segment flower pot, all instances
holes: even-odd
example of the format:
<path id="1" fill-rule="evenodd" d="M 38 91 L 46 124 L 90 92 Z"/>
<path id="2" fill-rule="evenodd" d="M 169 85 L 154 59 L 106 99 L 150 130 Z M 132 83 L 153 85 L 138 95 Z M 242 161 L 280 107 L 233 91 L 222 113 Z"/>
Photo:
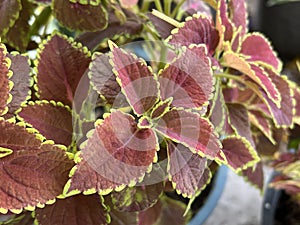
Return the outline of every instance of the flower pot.
<path id="1" fill-rule="evenodd" d="M 260 13 L 260 30 L 271 40 L 272 44 L 278 52 L 280 57 L 284 60 L 288 60 L 300 55 L 300 12 L 300 2 L 292 2 L 274 5 L 270 6 L 267 4 L 268 0 L 261 0 Z"/>
<path id="2" fill-rule="evenodd" d="M 226 182 L 227 178 L 228 168 L 225 166 L 221 166 L 218 170 L 215 176 L 213 181 L 211 190 L 205 202 L 205 203 L 195 215 L 188 224 L 189 225 L 200 225 L 204 223 L 212 213 L 218 202 L 224 189 Z"/>
<path id="3" fill-rule="evenodd" d="M 265 192 L 263 203 L 262 212 L 262 216 L 261 225 L 277 225 L 284 224 L 295 225 L 300 224 L 300 208 L 298 204 L 292 200 L 290 196 L 283 190 L 273 189 L 275 188 L 268 187 Z M 274 172 L 271 177 L 269 183 L 271 182 L 278 173 Z"/>

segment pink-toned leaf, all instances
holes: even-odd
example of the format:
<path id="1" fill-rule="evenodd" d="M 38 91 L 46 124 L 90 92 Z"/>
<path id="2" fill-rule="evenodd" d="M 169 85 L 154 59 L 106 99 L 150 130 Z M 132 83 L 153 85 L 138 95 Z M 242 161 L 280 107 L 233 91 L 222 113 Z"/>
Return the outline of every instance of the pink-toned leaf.
<path id="1" fill-rule="evenodd" d="M 206 44 L 209 54 L 213 54 L 219 42 L 219 36 L 218 31 L 214 28 L 212 20 L 204 14 L 196 14 L 192 17 L 188 17 L 185 22 L 183 26 L 172 31 L 172 35 L 171 35 L 168 40 L 170 44 L 188 46 L 192 44 Z"/>
<path id="2" fill-rule="evenodd" d="M 158 100 L 159 91 L 158 87 L 158 83 L 150 69 L 142 59 L 138 59 L 135 55 L 128 53 L 112 44 L 111 47 L 111 57 L 113 64 L 114 71 L 118 81 L 128 101 L 137 115 L 140 115 L 146 112 L 152 108 Z"/>
<path id="3" fill-rule="evenodd" d="M 229 167 L 236 171 L 240 171 L 241 169 L 245 169 L 252 166 L 258 162 L 259 158 L 255 150 L 251 145 L 251 144 L 246 138 L 238 136 L 232 136 L 225 138 L 222 142 L 223 148 L 222 150 L 224 154 L 226 159 L 226 163 L 227 163 Z"/>
<path id="4" fill-rule="evenodd" d="M 228 110 L 229 122 L 229 123 L 235 132 L 239 135 L 247 139 L 252 145 L 253 146 L 255 146 L 252 137 L 252 133 L 250 129 L 250 123 L 247 109 L 244 105 L 236 103 L 227 103 L 226 105 Z"/>
<path id="5" fill-rule="evenodd" d="M 75 30 L 86 31 L 91 31 L 102 30 L 107 27 L 108 17 L 107 12 L 105 8 L 104 8 L 102 4 L 93 4 L 89 3 L 85 4 L 81 4 L 77 2 L 69 1 L 54 0 L 52 3 L 53 13 L 57 20 L 65 26 L 71 29 Z"/>
<path id="6" fill-rule="evenodd" d="M 250 88 L 242 89 L 238 88 L 240 87 L 224 87 L 222 90 L 225 101 L 226 102 L 239 103 L 243 103 L 247 105 L 252 104 L 253 104 L 252 99 L 256 97 L 256 95 Z"/>
<path id="7" fill-rule="evenodd" d="M 153 206 L 156 209 L 150 208 L 143 213 L 140 214 L 139 219 L 139 225 L 149 225 L 154 223 L 149 223 L 155 219 L 156 219 L 154 224 L 157 225 L 182 225 L 186 224 L 189 220 L 191 215 L 189 214 L 185 216 L 183 216 L 186 206 L 185 204 L 179 201 L 174 200 L 165 196 L 162 196 L 160 200 L 157 204 Z M 148 213 L 154 217 L 155 218 L 150 218 L 150 216 L 147 216 Z M 159 215 L 157 215 L 159 209 L 160 211 Z M 142 219 L 146 220 L 144 224 Z"/>
<path id="8" fill-rule="evenodd" d="M 70 109 L 61 104 L 53 102 L 41 101 L 31 102 L 26 106 L 24 108 L 23 106 L 21 111 L 17 114 L 27 123 L 30 124 L 34 128 L 38 130 L 42 135 L 48 139 L 53 140 L 57 144 L 62 144 L 66 146 L 70 146 L 72 139 L 72 130 L 73 132 L 72 123 L 72 115 Z"/>
<path id="9" fill-rule="evenodd" d="M 207 159 L 202 157 L 196 153 L 192 153 L 190 149 L 180 144 L 175 144 L 169 141 L 168 146 L 169 170 L 169 177 L 178 193 L 182 194 L 185 197 L 190 197 L 194 196 L 198 192 L 204 189 L 207 184 L 210 180 L 211 174 L 206 172 L 207 168 Z"/>
<path id="10" fill-rule="evenodd" d="M 9 103 L 10 99 L 9 90 L 10 92 L 10 85 L 9 79 L 11 75 L 11 71 L 9 70 L 11 65 L 11 61 L 10 60 L 7 56 L 7 51 L 5 45 L 4 45 L 0 43 L 0 115 L 2 115 L 6 113 L 7 111 L 7 104 Z"/>
<path id="11" fill-rule="evenodd" d="M 210 122 L 206 119 L 199 116 L 199 114 L 194 113 L 183 110 L 172 109 L 162 116 L 155 126 L 156 130 L 174 141 L 192 149 L 198 153 L 206 156 L 210 158 L 214 158 L 220 150 L 220 144 L 217 136 L 214 132 L 213 127 Z"/>
<path id="12" fill-rule="evenodd" d="M 189 15 L 192 15 L 200 12 L 201 14 L 205 14 L 210 18 L 212 18 L 212 12 L 210 8 L 205 2 L 196 0 L 188 0 L 186 1 L 185 1 L 181 8 L 183 11 Z"/>
<path id="13" fill-rule="evenodd" d="M 242 0 L 230 0 L 229 3 L 230 18 L 236 28 L 239 28 L 241 26 L 242 29 L 241 32 L 240 31 L 242 38 L 248 31 L 248 23 L 247 19 L 248 17 L 247 10 L 246 1 Z"/>
<path id="14" fill-rule="evenodd" d="M 162 116 L 168 111 L 169 111 L 171 102 L 171 99 L 167 99 L 166 101 L 161 101 L 154 106 L 152 110 L 150 115 L 152 119 L 156 119 Z"/>
<path id="15" fill-rule="evenodd" d="M 253 185 L 255 186 L 262 191 L 264 187 L 264 175 L 262 162 L 260 162 L 251 167 L 250 167 L 244 170 L 242 170 L 241 174 L 244 178 L 245 180 L 249 182 Z"/>
<path id="16" fill-rule="evenodd" d="M 252 33 L 250 34 L 245 36 L 244 40 L 242 42 L 241 49 L 240 53 L 244 54 L 247 57 L 247 61 L 258 62 L 262 64 L 272 65 L 275 69 L 275 70 L 280 71 L 281 69 L 282 64 L 271 46 L 270 42 L 262 35 L 258 33 Z"/>
<path id="17" fill-rule="evenodd" d="M 138 3 L 138 0 L 120 0 L 120 3 L 122 7 L 127 8 L 132 7 Z"/>
<path id="18" fill-rule="evenodd" d="M 231 41 L 235 27 L 231 20 L 229 18 L 227 8 L 226 0 L 220 0 L 219 2 L 218 0 L 218 5 L 216 19 L 216 27 L 219 33 L 220 38 L 220 42 L 219 46 L 221 46 L 222 42 L 225 41 Z"/>
<path id="19" fill-rule="evenodd" d="M 246 59 L 242 58 L 239 54 L 231 52 L 227 52 L 223 54 L 223 65 L 237 70 L 241 72 L 254 81 L 265 91 L 275 104 L 280 105 L 280 97 L 281 97 L 279 92 L 272 80 L 268 75 L 268 74 L 264 69 L 257 65 L 252 63 L 247 62 Z"/>
<path id="20" fill-rule="evenodd" d="M 139 129 L 133 117 L 116 110 L 108 116 L 100 124 L 96 124 L 95 130 L 89 137 L 82 150 L 81 155 L 78 156 L 80 161 L 76 166 L 68 185 L 67 184 L 66 191 L 83 191 L 93 190 L 105 193 L 109 192 L 114 189 L 119 188 L 139 180 L 151 166 L 156 159 L 156 151 L 158 147 L 157 138 L 154 132 L 150 129 Z"/>
<path id="21" fill-rule="evenodd" d="M 25 51 L 27 47 L 30 40 L 30 28 L 29 21 L 33 13 L 34 7 L 35 9 L 34 4 L 33 4 L 27 0 L 21 0 L 22 9 L 20 11 L 18 19 L 16 20 L 14 24 L 8 31 L 5 35 L 4 38 L 7 43 L 19 51 Z"/>
<path id="22" fill-rule="evenodd" d="M 7 32 L 9 28 L 13 26 L 15 22 L 18 18 L 21 10 L 22 9 L 21 0 L 7 0 L 5 1 L 1 1 L 0 12 L 1 17 L 0 26 L 0 36 L 2 36 Z"/>
<path id="23" fill-rule="evenodd" d="M 272 131 L 271 126 L 270 119 L 267 117 L 260 111 L 252 109 L 252 110 L 247 111 L 249 112 L 249 118 L 250 122 L 260 130 L 272 143 L 275 143 L 275 141 L 272 136 Z"/>
<path id="24" fill-rule="evenodd" d="M 27 56 L 23 56 L 19 54 L 14 55 L 10 54 L 7 56 L 10 58 L 11 62 L 11 66 L 10 70 L 13 72 L 13 76 L 9 79 L 13 82 L 13 87 L 11 91 L 10 92 L 13 96 L 12 100 L 8 105 L 8 112 L 5 116 L 5 118 L 8 118 L 13 116 L 17 109 L 19 109 L 22 103 L 24 103 L 30 96 L 30 92 L 31 94 L 30 88 L 32 84 L 32 79 L 30 75 L 31 68 L 30 67 L 29 63 L 29 59 Z"/>
<path id="25" fill-rule="evenodd" d="M 208 100 L 212 98 L 213 83 L 213 79 L 211 66 L 209 58 L 207 55 L 206 49 L 204 45 L 196 45 L 187 49 L 173 62 L 164 69 L 159 75 L 160 90 L 162 99 L 173 98 L 171 105 L 178 107 L 191 108 L 200 108 L 208 104 Z"/>
<path id="26" fill-rule="evenodd" d="M 225 103 L 224 96 L 222 92 L 222 89 L 219 84 L 217 85 L 216 86 L 216 91 L 215 91 L 213 99 L 210 102 L 210 107 L 211 105 L 210 112 L 210 116 L 209 118 L 213 125 L 216 132 L 220 132 L 224 129 L 225 123 L 226 118 L 227 120 L 228 114 L 227 109 Z"/>
<path id="27" fill-rule="evenodd" d="M 293 98 L 295 101 L 295 112 L 294 119 L 293 119 L 295 123 L 298 123 L 296 124 L 300 125 L 300 88 L 294 83 L 290 82 L 290 85 L 293 91 Z"/>
<path id="28" fill-rule="evenodd" d="M 123 190 L 119 192 L 112 192 L 111 194 L 112 200 L 116 209 L 123 212 L 138 212 L 143 211 L 152 206 L 156 203 L 159 197 L 163 190 L 164 185 L 161 181 L 160 183 L 156 183 L 148 185 L 149 184 L 143 185 L 138 185 L 134 187 L 128 187 Z"/>
<path id="29" fill-rule="evenodd" d="M 25 139 L 22 141 L 16 141 L 10 145 L 7 143 L 1 144 L 1 146 L 9 147 L 15 152 L 5 157 L 1 158 L 1 163 L 0 172 L 1 176 L 0 208 L 5 211 L 8 210 L 14 210 L 21 211 L 24 207 L 28 207 L 32 208 L 38 205 L 41 206 L 51 201 L 61 194 L 68 177 L 69 172 L 73 165 L 73 161 L 68 158 L 65 151 L 55 146 L 49 144 L 45 144 L 38 146 L 27 145 L 27 142 L 32 141 L 28 138 L 22 137 L 16 138 L 20 133 L 16 132 L 14 136 L 8 138 L 14 137 L 14 139 Z M 10 129 L 14 128 L 16 131 L 17 127 L 10 125 Z M 19 129 L 24 133 L 25 130 Z M 31 136 L 28 133 L 27 136 Z"/>
<path id="30" fill-rule="evenodd" d="M 260 90 L 261 94 L 265 97 L 263 99 L 265 103 L 268 107 L 271 114 L 276 127 L 288 127 L 292 125 L 293 121 L 293 110 L 294 106 L 292 96 L 292 91 L 286 78 L 281 76 L 273 71 L 269 69 L 265 68 L 266 71 L 269 75 L 278 90 L 281 94 L 281 103 L 280 108 L 272 101 L 268 98 L 266 93 Z"/>
<path id="31" fill-rule="evenodd" d="M 158 17 L 152 13 L 148 13 L 147 15 L 149 19 L 154 26 L 159 35 L 164 39 L 168 38 L 171 34 L 171 31 L 176 28 L 175 26 Z"/>
<path id="32" fill-rule="evenodd" d="M 80 194 L 81 195 L 72 196 L 64 199 L 60 199 L 56 200 L 55 204 L 47 206 L 42 209 L 36 209 L 35 214 L 35 218 L 38 224 L 51 225 L 92 225 L 107 224 L 109 218 L 108 213 L 108 209 L 103 205 L 103 201 L 98 194 L 89 195 L 87 196 Z"/>
<path id="33" fill-rule="evenodd" d="M 64 36 L 57 34 L 53 34 L 41 48 L 39 54 L 39 58 L 37 68 L 37 83 L 39 99 L 52 100 L 71 106 L 74 99 L 74 94 L 80 80 L 87 69 L 91 60 L 87 49 L 69 39 Z"/>
<path id="34" fill-rule="evenodd" d="M 117 100 L 122 102 L 126 102 L 125 96 L 122 94 L 121 89 L 117 81 L 116 82 L 116 77 L 113 72 L 113 68 L 109 62 L 109 56 L 106 54 L 94 54 L 91 65 L 89 71 L 89 76 L 91 80 L 91 81 L 98 93 L 102 95 L 109 104 L 113 105 L 117 97 Z"/>

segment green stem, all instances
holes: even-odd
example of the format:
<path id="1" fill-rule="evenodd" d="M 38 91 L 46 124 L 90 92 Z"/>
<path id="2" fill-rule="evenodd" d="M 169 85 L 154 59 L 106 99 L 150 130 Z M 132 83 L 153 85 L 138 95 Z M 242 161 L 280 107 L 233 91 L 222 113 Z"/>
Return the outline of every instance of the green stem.
<path id="1" fill-rule="evenodd" d="M 167 16 L 171 16 L 171 6 L 172 0 L 164 0 L 164 8 L 165 10 L 164 11 Z"/>
<path id="2" fill-rule="evenodd" d="M 176 18 L 175 17 L 178 13 L 179 9 L 181 8 L 185 1 L 186 0 L 180 0 L 180 1 L 176 6 L 172 12 L 171 15 L 172 18 Z"/>
<path id="3" fill-rule="evenodd" d="M 47 22 L 49 19 L 51 15 L 51 7 L 49 6 L 47 7 L 45 7 L 41 13 L 36 18 L 30 29 L 29 34 L 31 36 L 37 35 L 39 31 L 42 26 L 47 24 Z"/>
<path id="4" fill-rule="evenodd" d="M 162 6 L 160 0 L 154 0 L 155 4 L 156 7 L 158 11 L 163 12 Z"/>
<path id="5" fill-rule="evenodd" d="M 141 11 L 142 12 L 144 13 L 148 11 L 150 4 L 151 1 L 147 0 L 144 0 L 142 4 Z"/>

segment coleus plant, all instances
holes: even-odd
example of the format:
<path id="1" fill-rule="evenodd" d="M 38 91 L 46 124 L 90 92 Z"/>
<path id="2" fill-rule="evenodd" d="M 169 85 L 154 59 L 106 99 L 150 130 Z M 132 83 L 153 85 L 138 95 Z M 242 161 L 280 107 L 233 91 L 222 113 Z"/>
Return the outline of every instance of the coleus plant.
<path id="1" fill-rule="evenodd" d="M 149 14 L 149 1 L 144 1 L 138 5 L 133 1 L 39 1 L 15 0 L 10 2 L 4 1 L 1 8 L 1 74 L 0 129 L 1 173 L 0 212 L 8 216 L 5 224 L 32 224 L 33 220 L 38 224 L 170 224 L 185 224 L 191 215 L 189 211 L 191 204 L 212 179 L 214 165 L 225 164 L 255 185 L 262 189 L 263 179 L 260 157 L 264 153 L 256 151 L 261 135 L 274 144 L 277 140 L 273 133 L 273 129 L 286 129 L 298 121 L 297 86 L 280 74 L 281 64 L 267 39 L 258 33 L 249 33 L 245 2 L 241 0 L 224 1 L 207 1 L 216 11 L 215 22 L 203 2 L 189 6 L 195 14 L 180 22 L 180 17 L 186 14 L 179 9 L 184 2 L 165 1 L 163 8 L 158 0 L 154 4 L 157 10 Z M 160 59 L 158 63 L 137 57 L 135 53 L 118 46 L 132 41 L 137 37 L 150 41 L 159 41 L 159 48 L 150 44 L 151 52 Z M 171 198 L 166 194 L 174 191 L 190 200 L 188 206 Z M 58 23 L 59 30 L 49 35 L 47 25 Z M 28 55 L 20 54 L 37 49 L 37 55 L 30 59 Z M 77 30 L 72 33 L 65 29 Z M 172 2 L 175 6 L 172 12 Z"/>

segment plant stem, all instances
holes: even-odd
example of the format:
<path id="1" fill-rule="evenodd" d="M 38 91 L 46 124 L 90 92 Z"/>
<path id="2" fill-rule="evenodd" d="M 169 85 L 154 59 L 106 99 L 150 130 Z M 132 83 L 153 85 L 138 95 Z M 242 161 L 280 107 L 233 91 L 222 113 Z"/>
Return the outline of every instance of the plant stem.
<path id="1" fill-rule="evenodd" d="M 152 14 L 155 16 L 174 26 L 179 28 L 180 27 L 180 23 L 174 19 L 165 15 L 165 14 L 156 10 L 154 10 L 153 9 Z"/>
<path id="2" fill-rule="evenodd" d="M 156 7 L 158 11 L 163 12 L 162 6 L 160 0 L 154 0 L 155 4 Z"/>
<path id="3" fill-rule="evenodd" d="M 178 12 L 183 4 L 184 4 L 185 0 L 180 0 L 180 1 L 176 6 L 172 12 L 171 15 L 172 18 L 176 18 L 175 17 L 178 13 Z"/>
<path id="4" fill-rule="evenodd" d="M 47 8 L 46 6 L 43 10 L 35 20 L 31 27 L 30 32 L 29 30 L 29 35 L 30 37 L 38 34 L 39 31 L 42 26 L 46 24 L 49 19 L 51 15 L 51 9 L 49 5 Z"/>
<path id="5" fill-rule="evenodd" d="M 171 6 L 172 0 L 164 0 L 164 11 L 167 16 L 171 16 Z"/>

